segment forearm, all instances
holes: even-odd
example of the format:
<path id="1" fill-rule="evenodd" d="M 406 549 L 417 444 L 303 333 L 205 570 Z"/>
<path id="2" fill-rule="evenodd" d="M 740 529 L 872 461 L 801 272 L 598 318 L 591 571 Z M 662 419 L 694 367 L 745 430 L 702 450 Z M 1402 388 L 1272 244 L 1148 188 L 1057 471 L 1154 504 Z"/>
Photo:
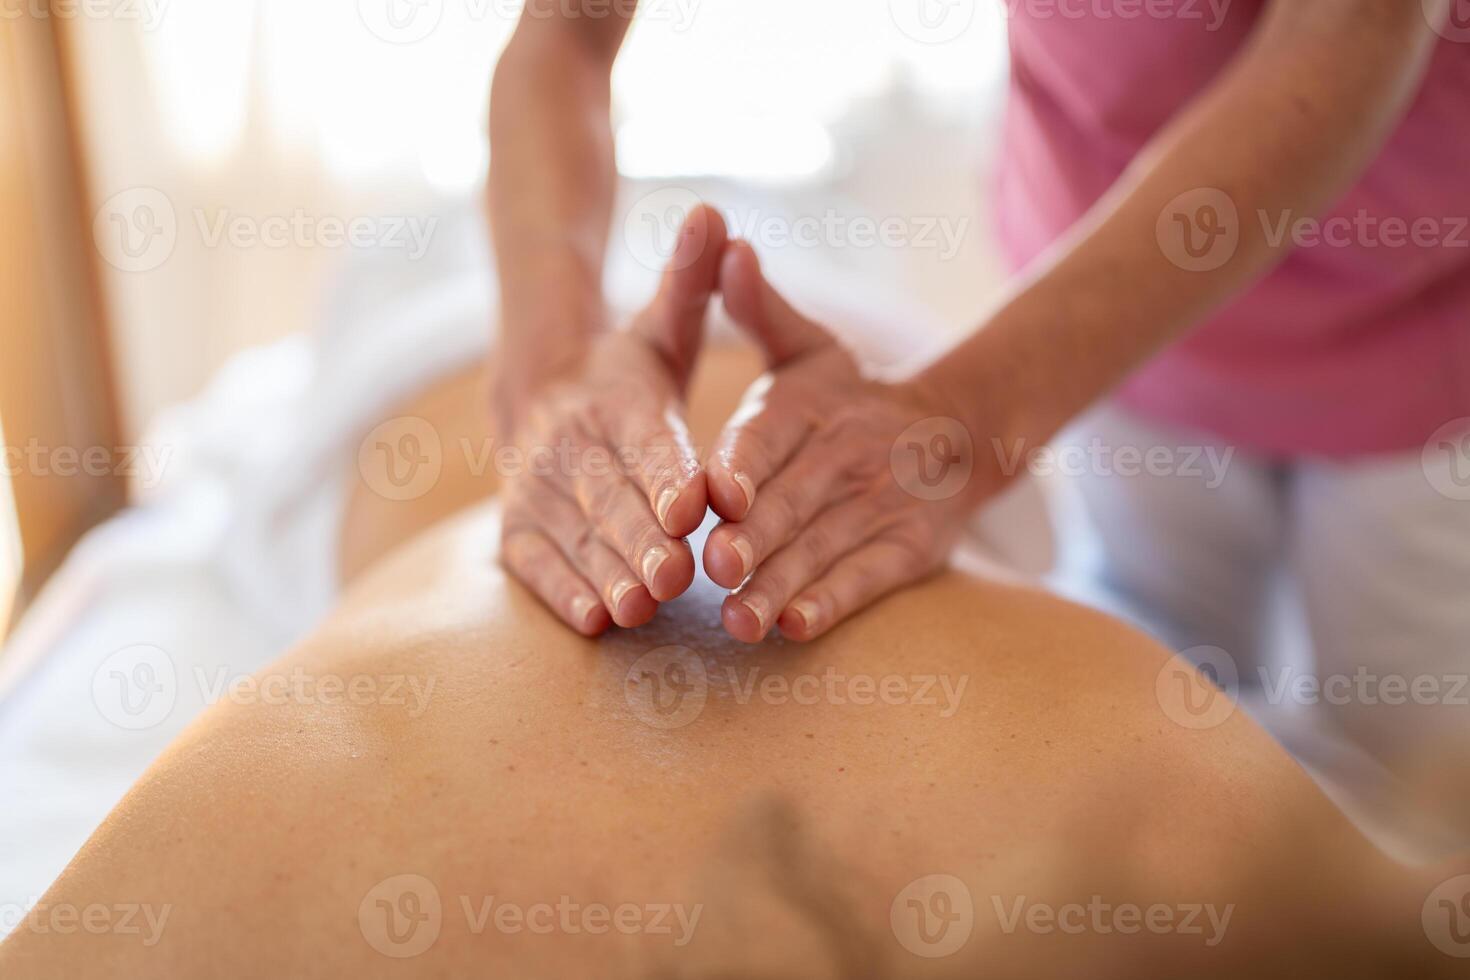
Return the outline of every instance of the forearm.
<path id="1" fill-rule="evenodd" d="M 1104 199 L 1013 289 L 984 327 L 920 376 L 947 398 L 973 430 L 1037 446 L 1164 345 L 1269 271 L 1286 253 L 1290 244 L 1272 240 L 1268 229 L 1283 215 L 1306 217 L 1322 212 L 1350 187 L 1374 157 L 1416 89 L 1435 37 L 1416 3 L 1394 9 L 1382 0 L 1351 3 L 1277 1 L 1250 45 L 1205 94 L 1158 135 Z M 1160 218 L 1177 198 L 1202 189 L 1218 189 L 1235 205 L 1239 240 L 1227 261 L 1212 269 L 1186 268 L 1172 260 L 1160 238 Z"/>
<path id="2" fill-rule="evenodd" d="M 615 165 L 609 115 L 609 57 L 589 54 L 579 39 L 534 26 L 517 32 L 497 67 L 491 101 L 492 163 L 487 201 L 501 289 L 503 360 L 525 379 L 548 372 L 578 352 L 604 321 L 601 276 L 615 184 Z"/>

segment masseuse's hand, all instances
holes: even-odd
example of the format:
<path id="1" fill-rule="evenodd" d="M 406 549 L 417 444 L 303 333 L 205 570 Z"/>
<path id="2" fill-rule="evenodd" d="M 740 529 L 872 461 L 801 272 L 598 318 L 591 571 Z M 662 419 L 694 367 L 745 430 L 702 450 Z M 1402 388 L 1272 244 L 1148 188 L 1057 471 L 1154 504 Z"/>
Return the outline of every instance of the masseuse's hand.
<path id="1" fill-rule="evenodd" d="M 703 561 L 710 579 L 736 591 L 725 600 L 722 619 L 729 634 L 745 642 L 757 642 L 777 624 L 786 636 L 802 641 L 815 638 L 895 589 L 924 579 L 943 563 L 977 497 L 974 492 L 932 502 L 906 492 L 890 462 L 895 440 L 916 422 L 950 414 L 934 397 L 913 383 L 884 383 L 864 378 L 853 358 L 821 327 L 799 314 L 765 281 L 754 252 L 745 242 L 732 242 L 724 254 L 720 285 L 729 314 L 763 348 L 770 371 L 748 391 L 741 409 L 725 428 L 707 464 L 711 507 L 725 520 L 708 537 Z"/>
<path id="2" fill-rule="evenodd" d="M 525 463 L 506 481 L 501 552 L 502 562 L 574 630 L 591 637 L 613 624 L 629 628 L 649 621 L 660 603 L 682 594 L 693 580 L 694 561 L 685 537 L 699 526 L 707 508 L 706 478 L 684 424 L 684 396 L 702 338 L 704 319 L 726 241 L 724 222 L 713 209 L 699 208 L 688 217 L 655 299 L 622 329 L 603 332 L 563 375 L 541 384 L 508 412 Z"/>

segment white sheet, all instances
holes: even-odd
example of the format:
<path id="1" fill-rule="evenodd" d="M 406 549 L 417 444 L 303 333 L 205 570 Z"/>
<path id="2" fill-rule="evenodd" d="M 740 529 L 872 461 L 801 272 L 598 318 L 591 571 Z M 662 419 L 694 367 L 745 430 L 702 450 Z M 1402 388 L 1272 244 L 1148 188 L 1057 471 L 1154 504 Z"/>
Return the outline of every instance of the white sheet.
<path id="1" fill-rule="evenodd" d="M 389 252 L 354 255 L 315 332 L 234 358 L 199 398 L 164 415 L 145 441 L 167 450 L 163 479 L 138 506 L 95 530 L 70 556 L 7 646 L 0 687 L 0 880 L 0 936 L 44 891 L 123 793 L 228 679 L 256 672 L 280 654 L 328 610 L 336 591 L 335 550 L 345 475 L 356 457 L 358 440 L 393 404 L 449 369 L 483 355 L 490 341 L 494 292 L 489 255 L 473 205 L 442 216 L 429 253 L 415 263 Z M 802 306 L 858 329 L 878 323 L 903 325 L 902 353 L 912 353 L 915 337 L 943 334 L 929 311 L 896 299 L 860 269 L 826 267 L 816 254 L 792 254 L 773 264 L 772 277 L 788 283 L 826 283 L 820 296 L 803 290 Z M 993 546 L 1011 564 L 1038 568 L 1046 565 L 1045 514 L 1038 496 L 1019 493 L 991 521 Z M 652 292 L 655 275 L 615 248 L 608 279 L 615 307 L 631 308 Z M 130 716 L 121 698 L 126 690 L 144 711 Z M 1027 525 L 1041 538 L 1027 543 L 1016 529 Z"/>

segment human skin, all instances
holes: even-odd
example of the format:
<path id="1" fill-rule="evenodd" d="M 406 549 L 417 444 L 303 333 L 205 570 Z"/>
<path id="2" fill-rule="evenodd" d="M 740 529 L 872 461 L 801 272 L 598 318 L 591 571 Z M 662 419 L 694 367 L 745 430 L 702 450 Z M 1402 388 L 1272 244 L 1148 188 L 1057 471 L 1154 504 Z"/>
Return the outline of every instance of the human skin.
<path id="1" fill-rule="evenodd" d="M 1195 728 L 1169 692 L 1209 700 L 1199 676 L 1132 629 L 998 574 L 972 556 L 809 644 L 738 644 L 720 626 L 721 591 L 702 579 L 646 626 L 583 639 L 498 566 L 499 508 L 483 502 L 423 532 L 417 525 L 476 497 L 483 477 L 451 467 L 430 496 L 395 502 L 358 491 L 343 536 L 373 542 L 346 562 L 367 564 L 327 623 L 260 678 L 302 676 L 372 684 L 370 698 L 304 694 L 275 704 L 225 699 L 186 731 L 129 793 L 42 900 L 41 911 L 145 905 L 168 916 L 156 935 L 20 927 L 0 949 L 0 975 L 33 978 L 208 976 L 825 977 L 1454 976 L 1460 964 L 1432 948 L 1419 922 L 1427 894 L 1466 863 L 1420 872 L 1399 867 L 1374 851 L 1262 730 L 1220 698 Z M 975 913 L 964 944 L 942 958 L 916 956 L 910 886 L 929 875 L 952 875 L 945 896 L 969 896 Z M 1164 907 L 1178 924 L 1197 905 L 1196 932 L 1119 932 L 1112 912 L 1076 933 L 1006 924 L 1021 909 Z M 412 958 L 394 958 L 378 899 L 398 909 L 400 875 L 431 883 L 442 905 L 438 938 Z M 600 908 L 669 906 L 670 931 L 621 933 L 577 914 L 543 934 L 493 910 L 561 904 Z M 716 428 L 757 363 L 740 352 L 716 351 L 694 389 L 690 416 L 696 434 Z M 430 419 L 446 443 L 483 434 L 471 375 L 453 378 L 399 412 Z M 684 669 L 685 700 L 651 700 L 672 663 Z"/>
<path id="2" fill-rule="evenodd" d="M 1252 222 L 1243 222 L 1235 255 L 1217 270 L 1192 272 L 1170 262 L 1157 236 L 1158 219 L 1180 195 L 1208 188 L 1228 194 L 1241 213 L 1320 215 L 1368 166 L 1417 88 L 1451 0 L 1276 0 L 1237 59 L 1157 136 L 1077 227 L 1003 296 L 975 333 L 917 375 L 891 384 L 853 387 L 856 414 L 894 415 L 923 400 L 970 434 L 973 444 L 1037 447 L 1159 349 L 1269 271 L 1287 253 Z M 629 0 L 598 19 L 539 7 L 523 18 L 498 67 L 492 99 L 490 210 L 503 282 L 507 373 L 499 396 L 506 405 L 532 405 L 544 384 L 578 376 L 569 365 L 604 325 L 600 280 L 614 181 L 612 142 L 607 116 L 609 74 L 634 4 Z M 850 380 L 849 366 L 835 359 L 772 362 L 774 383 L 762 386 L 722 442 L 725 450 L 680 485 L 679 505 L 705 493 L 714 511 L 730 522 L 757 521 L 766 552 L 754 565 L 772 561 L 850 487 L 840 484 L 806 508 L 810 520 L 776 527 L 761 511 L 759 476 L 777 480 L 781 471 L 761 464 L 771 458 L 810 469 L 842 464 L 829 443 L 804 452 L 785 452 L 813 415 L 830 415 L 831 389 Z M 889 591 L 891 578 L 917 582 L 930 570 L 939 543 L 956 534 L 963 507 L 950 507 L 947 528 L 927 537 L 932 510 L 907 527 L 926 547 L 906 549 L 898 576 L 891 549 L 872 549 L 860 509 L 823 531 L 833 554 L 827 568 L 788 562 L 779 588 L 756 588 L 727 612 L 727 625 L 737 637 L 754 640 L 780 622 L 792 637 L 816 636 Z M 733 531 L 713 538 L 705 565 L 720 582 L 750 568 Z M 1008 476 L 991 453 L 973 459 L 983 471 L 967 488 L 972 504 L 1003 486 Z M 886 429 L 861 446 L 875 460 L 889 452 Z M 628 533 L 588 522 L 608 539 Z M 875 588 L 835 587 L 844 583 L 877 581 Z M 803 400 L 787 390 L 828 393 Z M 778 514 L 790 510 L 786 498 L 776 495 Z M 652 526 L 653 508 L 635 520 Z"/>

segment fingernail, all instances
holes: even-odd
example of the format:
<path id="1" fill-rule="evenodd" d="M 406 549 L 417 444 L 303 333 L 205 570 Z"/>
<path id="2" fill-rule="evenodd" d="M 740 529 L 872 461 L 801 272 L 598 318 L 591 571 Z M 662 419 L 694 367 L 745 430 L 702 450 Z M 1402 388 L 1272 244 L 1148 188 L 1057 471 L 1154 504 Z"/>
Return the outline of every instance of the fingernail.
<path id="1" fill-rule="evenodd" d="M 742 581 L 750 575 L 753 570 L 753 548 L 746 538 L 739 536 L 731 537 L 730 545 L 740 558 L 742 566 Z"/>
<path id="2" fill-rule="evenodd" d="M 755 494 L 755 488 L 752 480 L 744 472 L 737 472 L 732 474 L 732 478 L 741 489 L 745 497 L 747 510 L 753 506 Z"/>
<path id="3" fill-rule="evenodd" d="M 820 614 L 820 609 L 815 601 L 805 598 L 801 598 L 792 603 L 791 610 L 800 619 L 807 630 L 812 630 L 816 628 L 818 618 Z"/>
<path id="4" fill-rule="evenodd" d="M 645 583 L 652 589 L 658 571 L 669 556 L 668 551 L 661 547 L 653 547 L 645 554 L 641 566 Z"/>
<path id="5" fill-rule="evenodd" d="M 664 489 L 659 495 L 655 507 L 656 515 L 661 525 L 667 530 L 667 516 L 669 511 L 678 498 L 678 490 L 671 487 Z"/>
<path id="6" fill-rule="evenodd" d="M 741 598 L 741 602 L 754 614 L 762 630 L 765 631 L 769 607 L 767 601 L 761 596 L 757 594 L 752 594 Z"/>
<path id="7" fill-rule="evenodd" d="M 638 583 L 630 580 L 625 580 L 615 585 L 611 591 L 610 596 L 610 602 L 613 609 L 615 610 L 619 608 L 623 599 L 626 595 L 637 587 Z"/>
<path id="8" fill-rule="evenodd" d="M 578 623 L 584 626 L 588 625 L 591 614 L 598 604 L 594 599 L 584 595 L 578 595 L 571 602 L 573 619 Z"/>

